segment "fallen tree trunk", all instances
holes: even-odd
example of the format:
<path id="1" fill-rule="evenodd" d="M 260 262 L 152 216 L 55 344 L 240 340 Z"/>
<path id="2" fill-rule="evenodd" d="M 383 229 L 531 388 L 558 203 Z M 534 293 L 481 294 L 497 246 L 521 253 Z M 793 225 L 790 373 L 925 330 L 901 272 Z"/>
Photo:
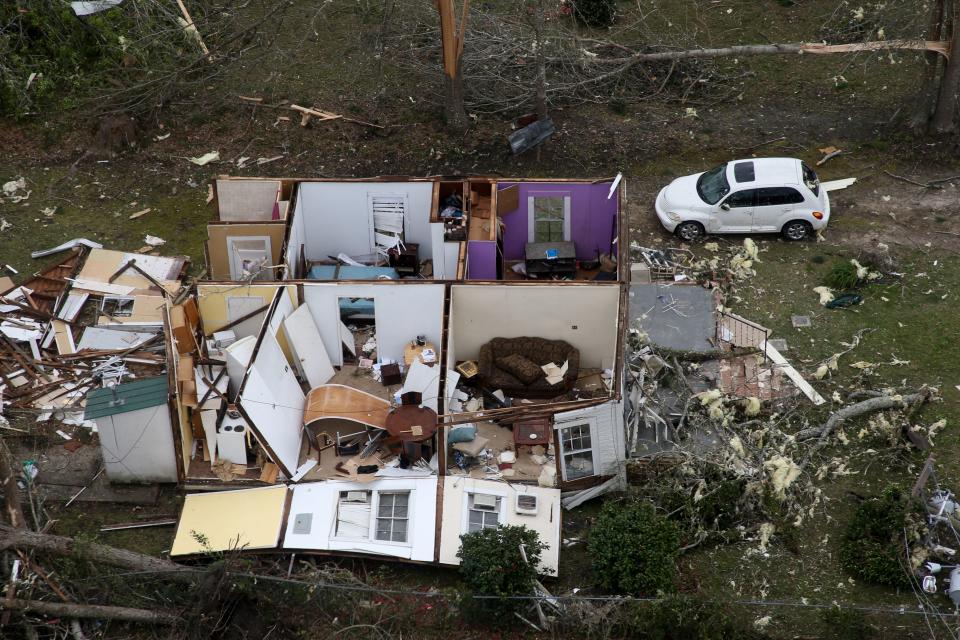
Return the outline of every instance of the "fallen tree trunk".
<path id="1" fill-rule="evenodd" d="M 77 543 L 73 538 L 41 533 L 0 525 L 0 551 L 11 549 L 28 549 L 81 558 L 94 562 L 133 570 L 155 572 L 170 580 L 189 582 L 198 574 L 196 570 L 164 559 L 127 550 L 91 542 Z"/>
<path id="2" fill-rule="evenodd" d="M 21 505 L 19 488 L 17 484 L 16 462 L 5 441 L 0 436 L 0 482 L 4 495 L 4 511 L 7 520 L 14 528 L 26 528 L 26 522 Z"/>
<path id="3" fill-rule="evenodd" d="M 29 612 L 58 617 L 115 620 L 148 624 L 175 625 L 183 621 L 176 615 L 161 611 L 121 607 L 79 604 L 58 603 L 41 601 L 17 599 L 0 601 L 0 609 L 7 611 L 16 611 Z"/>
<path id="4" fill-rule="evenodd" d="M 827 439 L 838 427 L 848 420 L 864 415 L 890 409 L 904 409 L 920 405 L 929 401 L 934 397 L 934 392 L 928 388 L 923 388 L 918 393 L 903 395 L 883 395 L 849 405 L 831 415 L 829 419 L 820 427 L 813 427 L 799 431 L 794 438 L 800 443 L 817 437 L 817 441 L 805 456 L 799 468 L 804 469 L 810 461 L 812 456 L 827 444 Z"/>

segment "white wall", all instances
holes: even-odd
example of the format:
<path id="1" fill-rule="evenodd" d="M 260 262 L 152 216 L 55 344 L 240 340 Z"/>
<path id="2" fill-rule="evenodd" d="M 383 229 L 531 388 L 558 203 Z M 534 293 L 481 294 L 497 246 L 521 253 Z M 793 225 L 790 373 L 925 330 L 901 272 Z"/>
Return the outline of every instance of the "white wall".
<path id="1" fill-rule="evenodd" d="M 557 575 L 559 560 L 561 520 L 560 490 L 528 485 L 510 484 L 505 482 L 473 479 L 463 476 L 445 476 L 444 481 L 440 552 L 440 564 L 459 565 L 460 561 L 456 555 L 461 546 L 460 536 L 467 532 L 467 506 L 468 494 L 473 492 L 501 496 L 501 525 L 524 526 L 538 533 L 541 541 L 549 546 L 542 552 L 540 568 L 541 573 Z M 515 498 L 520 492 L 538 495 L 538 513 L 534 515 L 524 515 L 515 513 Z"/>
<path id="2" fill-rule="evenodd" d="M 423 335 L 439 349 L 441 342 L 443 318 L 444 284 L 378 283 L 363 284 L 323 283 L 308 283 L 303 286 L 303 301 L 310 309 L 332 363 L 336 366 L 342 366 L 342 349 L 338 332 L 340 322 L 338 301 L 339 297 L 374 298 L 378 351 L 379 358 L 388 357 L 400 362 L 403 356 L 404 347 L 418 335 Z"/>
<path id="3" fill-rule="evenodd" d="M 285 274 L 286 279 L 301 278 L 305 277 L 305 274 L 296 274 L 296 265 L 299 260 L 300 248 L 303 243 L 305 238 L 304 217 L 302 214 L 302 201 L 298 195 L 289 225 L 289 233 L 287 241 L 285 256 L 285 263 L 287 267 Z"/>
<path id="4" fill-rule="evenodd" d="M 436 523 L 437 477 L 408 479 L 380 479 L 369 482 L 329 481 L 300 484 L 292 488 L 292 497 L 283 545 L 285 549 L 330 550 L 377 554 L 419 561 L 432 562 L 434 557 Z M 408 531 L 408 544 L 385 543 L 377 541 L 343 540 L 334 538 L 339 492 L 348 490 L 381 491 L 410 491 Z M 294 523 L 298 514 L 313 514 L 309 534 L 294 534 Z"/>
<path id="5" fill-rule="evenodd" d="M 429 221 L 432 203 L 433 183 L 428 181 L 418 182 L 303 182 L 299 184 L 294 222 L 301 217 L 306 259 L 311 260 L 322 260 L 342 252 L 359 256 L 371 254 L 374 250 L 371 244 L 371 221 L 368 194 L 405 194 L 407 198 L 407 216 L 405 220 L 405 241 L 420 244 L 419 255 L 421 260 L 432 257 L 432 235 Z M 287 253 L 296 259 L 300 249 L 291 242 Z"/>
<path id="6" fill-rule="evenodd" d="M 178 481 L 175 453 L 175 447 L 168 405 L 165 403 L 154 407 L 97 418 L 99 438 L 106 474 L 111 482 L 133 483 L 174 482 Z"/>
<path id="7" fill-rule="evenodd" d="M 623 417 L 623 403 L 611 401 L 600 405 L 579 410 L 555 414 L 554 419 L 554 430 L 574 425 L 589 419 L 594 424 L 591 432 L 595 463 L 594 475 L 617 475 L 621 472 L 626 456 L 625 449 Z M 554 436 L 558 453 L 560 449 L 559 436 Z"/>
<path id="8" fill-rule="evenodd" d="M 276 455 L 276 462 L 289 478 L 298 466 L 303 430 L 302 426 L 305 396 L 291 366 L 277 341 L 276 334 L 286 313 L 292 312 L 292 304 L 281 290 L 277 311 L 267 322 L 259 349 L 248 368 L 238 402 L 262 440 Z"/>
<path id="9" fill-rule="evenodd" d="M 580 367 L 610 367 L 615 360 L 618 322 L 619 288 L 616 284 L 569 286 L 555 284 L 539 286 L 483 285 L 452 285 L 451 291 L 450 334 L 456 345 L 454 359 L 458 361 L 476 359 L 483 344 L 496 337 L 516 337 L 527 336 L 566 341 L 580 350 Z"/>

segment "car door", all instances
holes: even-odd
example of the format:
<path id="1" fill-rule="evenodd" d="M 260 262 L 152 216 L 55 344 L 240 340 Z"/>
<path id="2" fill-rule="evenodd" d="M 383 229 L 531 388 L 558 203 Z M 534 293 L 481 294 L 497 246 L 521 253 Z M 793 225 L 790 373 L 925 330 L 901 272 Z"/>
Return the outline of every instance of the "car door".
<path id="1" fill-rule="evenodd" d="M 757 189 L 747 189 L 732 193 L 718 205 L 714 218 L 717 222 L 717 226 L 713 231 L 721 233 L 743 233 L 750 232 L 753 227 L 753 220 Z"/>
<path id="2" fill-rule="evenodd" d="M 754 230 L 764 232 L 778 232 L 786 222 L 797 217 L 805 218 L 804 198 L 796 188 L 785 187 L 769 187 L 758 189 L 757 200 L 753 218 Z"/>

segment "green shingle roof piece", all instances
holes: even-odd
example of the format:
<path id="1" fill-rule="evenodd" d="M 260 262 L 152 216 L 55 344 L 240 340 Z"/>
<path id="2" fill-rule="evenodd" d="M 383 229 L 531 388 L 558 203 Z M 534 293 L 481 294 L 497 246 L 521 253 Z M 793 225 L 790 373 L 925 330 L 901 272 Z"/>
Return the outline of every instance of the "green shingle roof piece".
<path id="1" fill-rule="evenodd" d="M 168 386 L 166 376 L 157 376 L 120 384 L 113 388 L 103 388 L 92 391 L 87 394 L 84 418 L 88 420 L 135 411 L 165 404 L 168 398 Z"/>

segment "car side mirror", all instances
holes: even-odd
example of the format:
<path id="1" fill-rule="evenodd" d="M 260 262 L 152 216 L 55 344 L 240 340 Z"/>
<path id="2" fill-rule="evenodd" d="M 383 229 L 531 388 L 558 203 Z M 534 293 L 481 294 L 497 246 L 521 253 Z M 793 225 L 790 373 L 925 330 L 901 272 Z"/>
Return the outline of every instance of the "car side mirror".
<path id="1" fill-rule="evenodd" d="M 722 210 L 728 211 L 732 208 L 728 202 L 724 202 L 719 205 Z"/>

